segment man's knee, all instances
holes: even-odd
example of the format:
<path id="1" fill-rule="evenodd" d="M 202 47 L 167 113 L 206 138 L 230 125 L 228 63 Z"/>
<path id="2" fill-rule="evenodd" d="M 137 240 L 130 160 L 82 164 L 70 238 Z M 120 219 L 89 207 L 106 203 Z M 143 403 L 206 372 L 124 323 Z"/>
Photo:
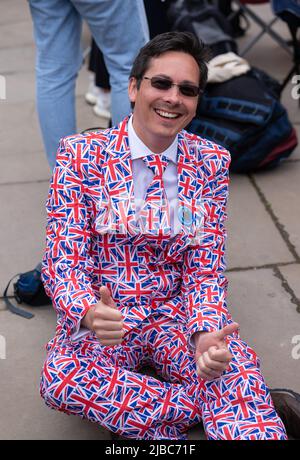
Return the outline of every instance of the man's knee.
<path id="1" fill-rule="evenodd" d="M 51 407 L 63 411 L 68 403 L 69 396 L 71 393 L 69 388 L 75 388 L 79 382 L 75 381 L 76 375 L 80 372 L 80 368 L 71 358 L 69 363 L 62 357 L 55 357 L 52 359 L 45 362 L 42 374 L 40 386 L 40 393 L 46 404 Z"/>

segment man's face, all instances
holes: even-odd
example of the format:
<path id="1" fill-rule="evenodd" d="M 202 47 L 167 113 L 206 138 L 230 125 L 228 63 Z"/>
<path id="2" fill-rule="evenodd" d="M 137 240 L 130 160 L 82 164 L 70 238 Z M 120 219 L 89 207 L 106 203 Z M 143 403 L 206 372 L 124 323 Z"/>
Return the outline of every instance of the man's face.
<path id="1" fill-rule="evenodd" d="M 150 80 L 144 78 L 141 80 L 139 90 L 137 87 L 137 79 L 131 78 L 129 84 L 129 97 L 131 101 L 135 103 L 133 118 L 133 125 L 137 134 L 146 145 L 155 153 L 159 153 L 165 150 L 173 141 L 178 132 L 188 124 L 195 115 L 198 101 L 198 96 L 194 97 L 186 96 L 182 94 L 177 86 L 172 86 L 167 90 L 158 89 L 153 87 Z M 171 51 L 151 59 L 149 69 L 145 72 L 144 77 L 150 78 L 155 77 L 164 77 L 176 84 L 188 84 L 199 87 L 199 68 L 197 63 L 191 55 L 183 52 Z"/>

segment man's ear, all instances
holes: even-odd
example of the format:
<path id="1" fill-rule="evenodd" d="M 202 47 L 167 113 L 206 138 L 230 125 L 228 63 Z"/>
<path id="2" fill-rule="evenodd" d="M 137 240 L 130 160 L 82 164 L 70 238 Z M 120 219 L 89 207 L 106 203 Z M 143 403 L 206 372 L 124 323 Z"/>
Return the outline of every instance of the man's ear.
<path id="1" fill-rule="evenodd" d="M 136 99 L 136 95 L 138 90 L 137 85 L 137 80 L 135 77 L 131 77 L 129 80 L 128 88 L 128 92 L 129 98 L 132 103 L 134 103 Z"/>

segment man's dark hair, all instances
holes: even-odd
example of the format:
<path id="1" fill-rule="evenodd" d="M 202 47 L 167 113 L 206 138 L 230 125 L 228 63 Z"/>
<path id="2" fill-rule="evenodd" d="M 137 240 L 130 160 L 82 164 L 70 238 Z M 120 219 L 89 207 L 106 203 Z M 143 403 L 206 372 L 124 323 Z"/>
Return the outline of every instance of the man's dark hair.
<path id="1" fill-rule="evenodd" d="M 207 62 L 210 56 L 209 49 L 206 45 L 193 34 L 188 32 L 181 32 L 176 31 L 172 32 L 167 32 L 156 36 L 143 47 L 142 47 L 133 64 L 130 77 L 135 77 L 137 81 L 137 87 L 139 88 L 141 80 L 148 69 L 150 65 L 151 58 L 158 57 L 164 53 L 172 51 L 177 51 L 186 53 L 190 55 L 194 58 L 198 65 L 200 73 L 199 86 L 200 90 L 203 90 L 206 84 L 207 78 Z"/>

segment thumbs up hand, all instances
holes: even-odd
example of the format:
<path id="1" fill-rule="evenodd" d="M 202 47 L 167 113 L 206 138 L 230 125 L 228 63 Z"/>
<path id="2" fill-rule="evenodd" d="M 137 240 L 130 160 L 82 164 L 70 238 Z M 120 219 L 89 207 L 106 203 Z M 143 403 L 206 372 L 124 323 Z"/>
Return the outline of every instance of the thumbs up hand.
<path id="1" fill-rule="evenodd" d="M 196 352 L 196 360 L 197 372 L 200 377 L 205 380 L 211 380 L 220 377 L 222 374 L 228 367 L 232 357 L 225 340 L 227 336 L 238 330 L 239 326 L 237 323 L 232 323 L 220 330 L 215 332 L 201 332 L 195 334 Z"/>
<path id="2" fill-rule="evenodd" d="M 122 316 L 110 294 L 109 289 L 105 286 L 101 286 L 100 289 L 101 300 L 89 310 L 82 321 L 82 325 L 95 332 L 96 335 L 99 340 L 101 345 L 106 346 L 113 346 L 121 343 L 124 335 Z"/>

